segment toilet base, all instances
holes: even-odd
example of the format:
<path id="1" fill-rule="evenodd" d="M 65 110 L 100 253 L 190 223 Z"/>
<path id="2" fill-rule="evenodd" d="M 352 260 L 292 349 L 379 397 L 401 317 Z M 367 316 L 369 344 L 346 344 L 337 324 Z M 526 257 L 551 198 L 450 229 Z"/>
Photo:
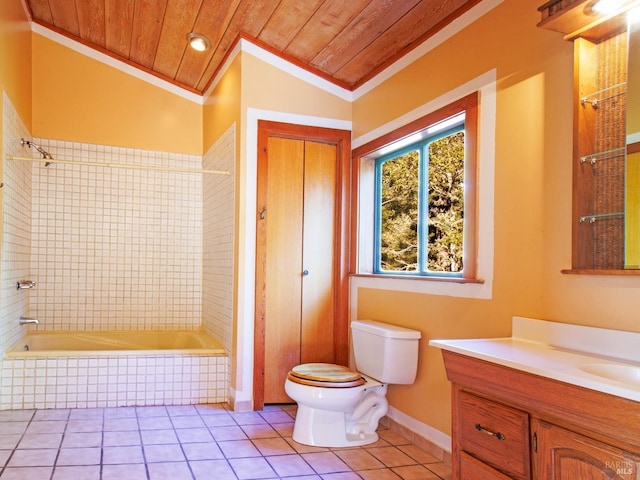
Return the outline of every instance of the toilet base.
<path id="1" fill-rule="evenodd" d="M 347 433 L 346 416 L 345 412 L 339 412 L 315 409 L 298 404 L 298 408 L 292 437 L 294 441 L 306 445 L 322 447 L 339 447 L 360 446 L 375 443 L 378 439 L 377 432 L 352 434 Z"/>

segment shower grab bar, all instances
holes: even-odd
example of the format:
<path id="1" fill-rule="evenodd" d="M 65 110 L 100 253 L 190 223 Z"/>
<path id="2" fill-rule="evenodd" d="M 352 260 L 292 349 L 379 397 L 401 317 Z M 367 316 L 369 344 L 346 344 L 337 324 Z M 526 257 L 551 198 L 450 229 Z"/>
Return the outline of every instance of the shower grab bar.
<path id="1" fill-rule="evenodd" d="M 148 165 L 133 164 L 105 163 L 91 162 L 68 160 L 35 158 L 18 156 L 7 154 L 5 156 L 7 160 L 17 160 L 35 162 L 55 163 L 99 167 L 149 170 L 164 171 L 186 173 L 217 174 L 222 175 L 231 175 L 230 171 L 212 170 L 192 168 L 172 167 L 168 167 Z"/>

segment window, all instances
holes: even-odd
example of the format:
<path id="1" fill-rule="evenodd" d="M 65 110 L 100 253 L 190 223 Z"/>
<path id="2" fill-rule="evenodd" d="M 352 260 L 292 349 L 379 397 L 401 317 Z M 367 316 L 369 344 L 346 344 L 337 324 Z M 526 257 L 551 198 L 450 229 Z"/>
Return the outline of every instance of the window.
<path id="1" fill-rule="evenodd" d="M 463 271 L 464 195 L 464 112 L 428 128 L 425 133 L 426 138 L 408 147 L 400 149 L 377 159 L 375 167 L 376 184 L 375 207 L 376 216 L 374 272 L 404 274 L 461 276 Z"/>
<path id="2" fill-rule="evenodd" d="M 363 249 L 372 258 L 360 262 L 357 272 L 393 276 L 440 278 L 475 280 L 476 268 L 475 228 L 476 224 L 476 144 L 478 96 L 476 92 L 355 150 L 354 157 L 359 160 L 360 210 L 369 210 L 372 219 L 369 225 L 360 212 L 360 232 L 370 227 L 372 247 Z M 368 175 L 371 179 L 370 195 L 362 192 L 367 190 L 364 180 Z M 365 197 L 371 199 L 372 209 L 362 206 Z"/>

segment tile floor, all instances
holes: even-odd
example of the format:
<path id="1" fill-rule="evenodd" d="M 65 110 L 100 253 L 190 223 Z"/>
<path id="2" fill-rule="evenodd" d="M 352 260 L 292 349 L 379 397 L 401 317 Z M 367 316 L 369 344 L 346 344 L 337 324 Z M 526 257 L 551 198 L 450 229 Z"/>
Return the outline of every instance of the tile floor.
<path id="1" fill-rule="evenodd" d="M 380 441 L 363 447 L 334 449 L 311 447 L 298 444 L 291 439 L 296 406 L 270 406 L 259 412 L 231 412 L 221 405 L 192 406 L 124 407 L 116 408 L 0 411 L 0 480 L 247 480 L 270 479 L 307 480 L 435 480 L 451 478 L 450 468 L 389 429 L 380 428 Z"/>

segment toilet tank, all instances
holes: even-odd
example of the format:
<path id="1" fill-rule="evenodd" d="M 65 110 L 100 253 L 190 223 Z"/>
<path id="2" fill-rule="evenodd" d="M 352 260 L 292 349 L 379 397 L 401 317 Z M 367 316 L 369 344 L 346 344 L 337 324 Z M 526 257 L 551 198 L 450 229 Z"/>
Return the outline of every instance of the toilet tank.
<path id="1" fill-rule="evenodd" d="M 352 337 L 356 367 L 358 371 L 383 383 L 398 384 L 410 384 L 414 383 L 417 370 L 418 358 L 418 347 L 422 332 L 402 327 L 371 320 L 356 320 L 351 323 Z"/>

